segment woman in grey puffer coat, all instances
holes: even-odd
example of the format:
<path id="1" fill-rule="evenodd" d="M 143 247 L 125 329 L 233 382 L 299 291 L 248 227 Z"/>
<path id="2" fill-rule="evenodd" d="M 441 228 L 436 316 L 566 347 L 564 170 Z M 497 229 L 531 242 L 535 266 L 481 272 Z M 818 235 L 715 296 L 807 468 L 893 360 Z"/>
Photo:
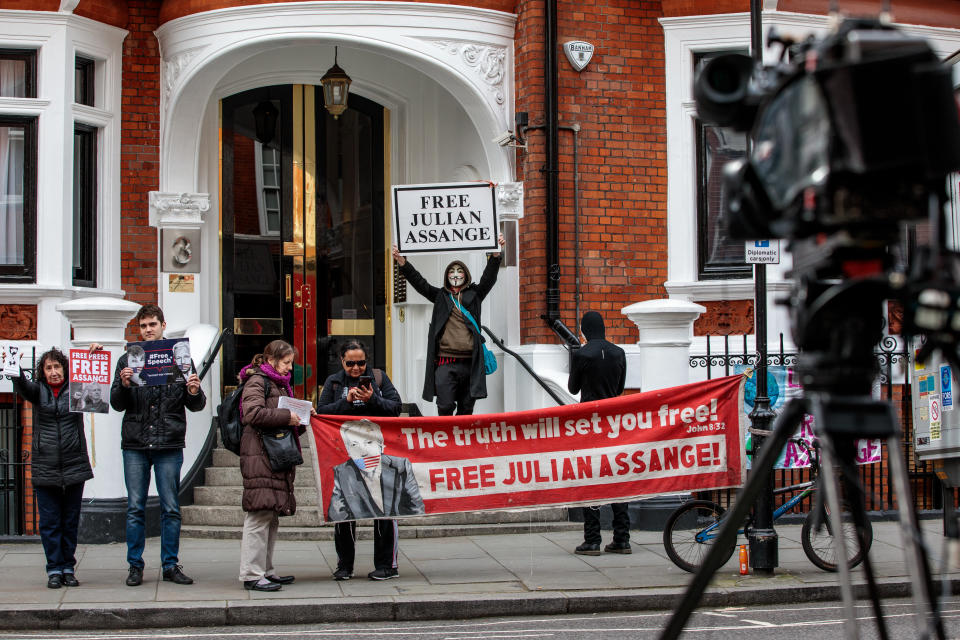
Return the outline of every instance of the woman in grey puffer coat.
<path id="1" fill-rule="evenodd" d="M 80 585 L 75 576 L 75 550 L 77 545 L 81 503 L 85 481 L 94 477 L 87 452 L 82 413 L 71 413 L 69 409 L 69 393 L 65 375 L 70 365 L 65 355 L 55 347 L 39 356 L 36 381 L 21 376 L 13 379 L 14 390 L 33 405 L 34 413 L 31 455 L 32 483 L 35 489 L 41 539 L 47 561 L 48 588 Z"/>

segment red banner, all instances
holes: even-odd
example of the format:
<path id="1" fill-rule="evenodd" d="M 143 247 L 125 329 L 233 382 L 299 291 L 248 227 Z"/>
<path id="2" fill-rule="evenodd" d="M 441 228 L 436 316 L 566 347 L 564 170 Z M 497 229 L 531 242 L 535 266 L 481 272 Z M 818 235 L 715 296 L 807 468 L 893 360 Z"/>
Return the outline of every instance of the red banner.
<path id="1" fill-rule="evenodd" d="M 743 377 L 738 375 L 683 386 L 548 409 L 489 415 L 405 418 L 314 416 L 311 421 L 318 488 L 323 519 L 333 521 L 498 509 L 627 501 L 644 496 L 739 486 L 743 483 L 744 469 L 742 407 Z"/>

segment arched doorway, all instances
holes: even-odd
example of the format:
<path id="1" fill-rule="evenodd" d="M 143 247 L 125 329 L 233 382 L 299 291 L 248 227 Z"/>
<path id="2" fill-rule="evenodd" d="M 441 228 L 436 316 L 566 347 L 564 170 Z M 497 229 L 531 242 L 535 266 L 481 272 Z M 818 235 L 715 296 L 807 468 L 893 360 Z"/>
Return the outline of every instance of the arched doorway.
<path id="1" fill-rule="evenodd" d="M 270 341 L 281 337 L 295 345 L 300 353 L 294 379 L 297 395 L 313 400 L 327 374 L 339 368 L 338 349 L 346 340 L 359 339 L 369 347 L 372 366 L 387 369 L 389 356 L 386 327 L 389 247 L 384 205 L 385 182 L 384 151 L 386 112 L 379 103 L 351 94 L 348 110 L 335 119 L 323 107 L 321 87 L 309 85 L 281 85 L 254 89 L 227 97 L 221 103 L 220 151 L 221 237 L 221 323 L 235 332 L 223 345 L 224 385 L 235 384 L 235 374 Z"/>

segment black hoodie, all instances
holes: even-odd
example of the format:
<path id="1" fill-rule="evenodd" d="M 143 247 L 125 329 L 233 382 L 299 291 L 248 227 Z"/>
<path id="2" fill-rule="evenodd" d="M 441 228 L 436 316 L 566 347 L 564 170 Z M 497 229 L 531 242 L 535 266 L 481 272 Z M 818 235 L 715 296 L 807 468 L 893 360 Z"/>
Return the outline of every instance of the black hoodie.
<path id="1" fill-rule="evenodd" d="M 582 347 L 571 352 L 570 374 L 568 381 L 568 390 L 572 393 L 581 392 L 581 402 L 604 399 L 618 396 L 624 391 L 626 366 L 625 353 L 621 348 L 605 340 L 605 330 L 602 316 L 596 312 L 590 311 L 585 313 L 581 321 L 581 330 L 588 341 Z"/>

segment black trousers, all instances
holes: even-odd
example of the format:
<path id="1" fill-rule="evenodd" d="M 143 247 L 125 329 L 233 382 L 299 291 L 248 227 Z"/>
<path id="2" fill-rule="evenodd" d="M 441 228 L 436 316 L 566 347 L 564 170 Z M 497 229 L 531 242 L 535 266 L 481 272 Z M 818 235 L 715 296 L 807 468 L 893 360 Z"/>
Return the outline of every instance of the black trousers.
<path id="1" fill-rule="evenodd" d="M 60 573 L 73 573 L 76 562 L 75 555 L 78 539 L 78 531 L 84 483 L 81 482 L 63 487 L 35 487 L 41 540 L 47 561 L 46 570 L 47 574 Z"/>
<path id="2" fill-rule="evenodd" d="M 435 373 L 435 392 L 438 415 L 454 415 L 455 409 L 457 415 L 473 415 L 475 400 L 470 394 L 471 359 L 458 359 L 452 362 L 437 365 Z"/>
<path id="3" fill-rule="evenodd" d="M 613 542 L 629 542 L 630 520 L 628 510 L 628 503 L 611 503 L 613 514 Z M 600 544 L 602 540 L 601 535 L 601 526 L 599 512 L 599 507 L 583 507 L 584 525 L 584 541 L 589 544 Z"/>
<path id="4" fill-rule="evenodd" d="M 378 519 L 374 521 L 374 569 L 397 568 L 398 544 L 398 528 L 397 521 L 392 519 Z M 336 522 L 334 536 L 335 546 L 338 558 L 337 570 L 344 569 L 352 572 L 354 567 L 355 553 L 356 521 Z"/>

